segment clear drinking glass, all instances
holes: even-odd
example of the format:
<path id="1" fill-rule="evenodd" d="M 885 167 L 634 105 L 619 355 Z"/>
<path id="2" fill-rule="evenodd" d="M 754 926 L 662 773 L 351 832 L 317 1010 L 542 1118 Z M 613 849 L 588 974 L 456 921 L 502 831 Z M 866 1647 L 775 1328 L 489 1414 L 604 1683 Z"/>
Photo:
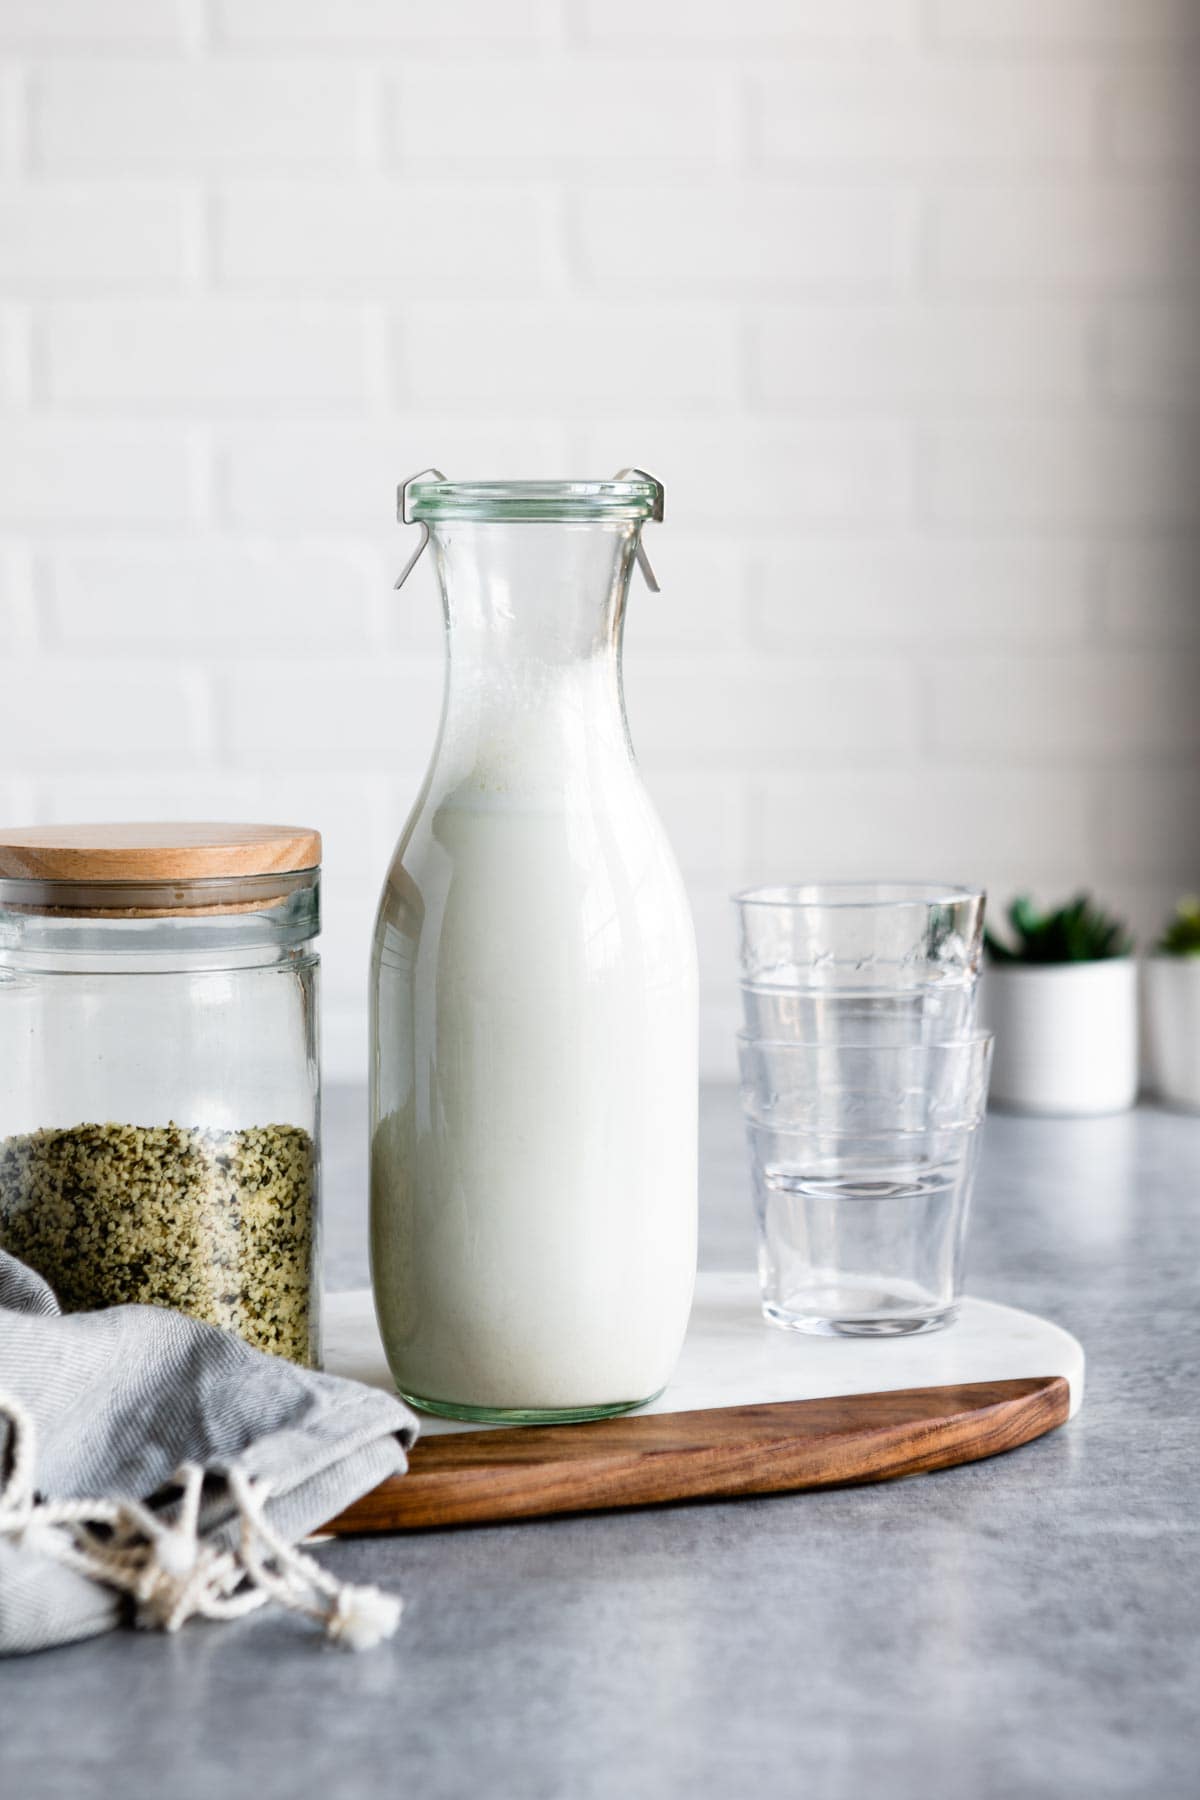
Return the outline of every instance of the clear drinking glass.
<path id="1" fill-rule="evenodd" d="M 968 888 L 912 882 L 846 882 L 761 887 L 736 895 L 742 980 L 753 986 L 809 989 L 863 996 L 974 984 L 981 965 L 985 894 Z"/>
<path id="2" fill-rule="evenodd" d="M 747 1130 L 752 1159 L 764 1314 L 780 1326 L 822 1334 L 899 1335 L 935 1329 L 954 1318 L 961 1285 L 963 1248 L 993 1041 L 987 1034 L 974 1034 L 957 1042 L 928 1045 L 767 1044 L 742 1038 L 739 1046 Z"/>
<path id="3" fill-rule="evenodd" d="M 661 511 L 661 488 L 635 470 L 612 482 L 470 483 L 418 480 L 405 486 L 405 516 L 427 529 L 446 616 L 447 668 L 443 719 L 428 774 L 395 853 L 379 906 L 372 972 L 371 1109 L 371 1265 L 381 1332 L 398 1388 L 420 1407 L 465 1418 L 539 1420 L 596 1417 L 642 1403 L 666 1384 L 683 1343 L 695 1272 L 697 1193 L 697 979 L 694 931 L 680 873 L 633 756 L 622 702 L 622 624 L 643 523 Z"/>

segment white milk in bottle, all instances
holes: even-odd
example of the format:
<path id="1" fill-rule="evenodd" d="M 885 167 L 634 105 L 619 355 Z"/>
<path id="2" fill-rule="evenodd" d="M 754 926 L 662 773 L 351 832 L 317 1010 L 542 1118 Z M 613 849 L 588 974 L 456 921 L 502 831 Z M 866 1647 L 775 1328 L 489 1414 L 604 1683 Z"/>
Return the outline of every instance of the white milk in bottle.
<path id="1" fill-rule="evenodd" d="M 622 1410 L 659 1392 L 674 1369 L 687 1319 L 695 1267 L 697 1044 L 695 939 L 679 872 L 630 750 L 620 688 L 620 627 L 640 525 L 655 503 L 655 484 L 641 476 L 604 484 L 420 484 L 412 493 L 414 515 L 429 523 L 446 606 L 449 656 L 443 725 L 428 778 L 396 853 L 379 909 L 372 982 L 372 1265 L 380 1327 L 399 1389 L 420 1403 L 462 1416 L 587 1417 Z"/>

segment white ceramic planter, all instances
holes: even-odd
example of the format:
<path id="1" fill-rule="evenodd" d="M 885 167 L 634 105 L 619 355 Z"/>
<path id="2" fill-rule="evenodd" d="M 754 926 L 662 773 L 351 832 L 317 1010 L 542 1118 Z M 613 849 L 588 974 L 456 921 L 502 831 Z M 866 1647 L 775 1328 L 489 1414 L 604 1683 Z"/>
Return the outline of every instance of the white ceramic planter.
<path id="1" fill-rule="evenodd" d="M 1128 1108 L 1136 1098 L 1138 1082 L 1137 964 L 1131 957 L 1084 963 L 1045 965 L 988 965 L 981 986 L 981 1011 L 989 1029 L 996 1033 L 990 1096 L 998 1104 L 1029 1112 L 1069 1115 L 1103 1114 Z"/>
<path id="2" fill-rule="evenodd" d="M 1149 956 L 1144 965 L 1144 1022 L 1149 1084 L 1160 1098 L 1172 1104 L 1200 1110 L 1200 956 Z"/>

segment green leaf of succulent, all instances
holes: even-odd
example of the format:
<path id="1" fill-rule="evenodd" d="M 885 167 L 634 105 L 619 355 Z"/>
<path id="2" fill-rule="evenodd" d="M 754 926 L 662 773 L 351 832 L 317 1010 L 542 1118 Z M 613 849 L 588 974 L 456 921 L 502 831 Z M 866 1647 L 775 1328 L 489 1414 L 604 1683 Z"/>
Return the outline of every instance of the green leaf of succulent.
<path id="1" fill-rule="evenodd" d="M 1054 911 L 1040 913 L 1029 895 L 1015 896 L 1008 909 L 1008 920 L 1013 941 L 1008 945 L 987 932 L 984 943 L 990 960 L 999 964 L 1053 964 L 1090 962 L 1128 955 L 1132 949 L 1132 938 L 1124 922 L 1099 908 L 1086 893 L 1081 893 Z M 1198 950 L 1200 946 L 1200 903 L 1197 907 Z"/>
<path id="2" fill-rule="evenodd" d="M 1176 956 L 1200 956 L 1200 896 L 1187 896 L 1180 901 L 1174 917 L 1165 930 L 1156 947 L 1158 953 Z"/>

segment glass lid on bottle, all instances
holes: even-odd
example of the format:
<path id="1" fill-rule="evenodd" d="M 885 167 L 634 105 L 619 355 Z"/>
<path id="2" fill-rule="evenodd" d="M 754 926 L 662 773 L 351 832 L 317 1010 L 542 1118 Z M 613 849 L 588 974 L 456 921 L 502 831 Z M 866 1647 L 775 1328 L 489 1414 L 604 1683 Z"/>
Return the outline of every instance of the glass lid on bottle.
<path id="1" fill-rule="evenodd" d="M 642 469 L 623 469 L 615 478 L 590 480 L 466 481 L 450 480 L 431 468 L 412 478 L 400 487 L 400 516 L 404 522 L 427 522 L 452 519 L 577 521 L 610 520 L 639 522 L 663 517 L 663 484 Z"/>

